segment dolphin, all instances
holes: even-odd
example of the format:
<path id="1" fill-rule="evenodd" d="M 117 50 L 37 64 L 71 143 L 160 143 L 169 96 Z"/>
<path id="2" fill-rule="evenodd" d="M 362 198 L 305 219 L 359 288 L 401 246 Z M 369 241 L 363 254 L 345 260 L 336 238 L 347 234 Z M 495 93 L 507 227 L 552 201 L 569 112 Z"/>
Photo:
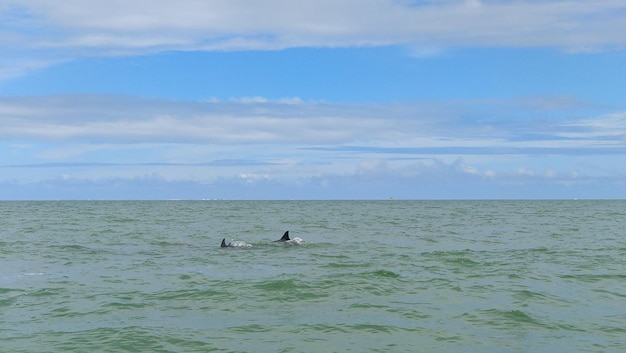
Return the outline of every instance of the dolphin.
<path id="1" fill-rule="evenodd" d="M 228 245 L 225 241 L 225 238 L 224 238 L 221 243 L 221 247 L 220 245 L 221 248 L 230 247 L 235 247 L 231 244 L 233 243 L 228 243 Z"/>
<path id="2" fill-rule="evenodd" d="M 273 242 L 283 242 L 291 240 L 289 236 L 289 231 L 286 231 L 280 239 Z"/>
<path id="3" fill-rule="evenodd" d="M 226 243 L 225 238 L 223 238 L 220 247 L 223 248 L 235 248 L 240 246 L 232 243 Z M 279 240 L 275 240 L 274 242 L 286 242 L 291 240 L 289 236 L 289 231 L 286 231 L 283 235 Z"/>

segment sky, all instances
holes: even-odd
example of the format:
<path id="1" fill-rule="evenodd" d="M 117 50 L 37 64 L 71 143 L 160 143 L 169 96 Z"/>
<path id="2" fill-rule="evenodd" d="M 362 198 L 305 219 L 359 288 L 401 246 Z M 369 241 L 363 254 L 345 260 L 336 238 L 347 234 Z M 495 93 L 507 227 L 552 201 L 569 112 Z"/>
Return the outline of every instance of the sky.
<path id="1" fill-rule="evenodd" d="M 626 197 L 626 0 L 223 0 L 131 0 L 0 1 L 0 200 L 114 199 L 613 199 Z"/>

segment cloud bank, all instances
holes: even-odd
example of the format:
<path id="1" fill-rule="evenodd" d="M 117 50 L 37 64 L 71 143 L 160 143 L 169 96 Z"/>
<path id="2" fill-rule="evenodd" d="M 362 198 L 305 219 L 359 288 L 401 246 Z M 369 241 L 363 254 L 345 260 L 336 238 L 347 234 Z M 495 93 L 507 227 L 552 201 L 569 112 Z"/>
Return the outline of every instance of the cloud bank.
<path id="1" fill-rule="evenodd" d="M 4 5 L 4 11 L 16 26 L 33 23 L 50 34 L 29 45 L 35 47 L 122 50 L 126 48 L 166 48 L 182 50 L 223 49 L 272 49 L 299 46 L 333 46 L 423 44 L 474 46 L 553 46 L 576 47 L 623 45 L 626 40 L 620 35 L 626 27 L 620 14 L 626 7 L 622 1 L 611 0 L 585 1 L 442 1 L 438 2 L 374 0 L 306 0 L 295 2 L 286 0 L 254 1 L 247 0 L 207 1 L 182 0 L 175 3 L 168 1 L 125 1 L 68 0 L 52 3 L 48 1 L 10 2 Z"/>
<path id="2" fill-rule="evenodd" d="M 226 145 L 233 144 L 287 144 L 297 146 L 347 146 L 364 144 L 401 153 L 402 149 L 411 148 L 503 148 L 502 153 L 514 148 L 587 149 L 591 151 L 598 149 L 624 148 L 626 112 L 614 112 L 603 115 L 571 118 L 566 113 L 580 105 L 572 98 L 558 96 L 492 101 L 463 101 L 373 104 L 339 104 L 320 102 L 304 102 L 296 98 L 272 101 L 260 98 L 244 98 L 240 100 L 177 101 L 110 95 L 58 95 L 38 97 L 0 97 L 0 113 L 3 117 L 3 126 L 0 132 L 0 139 L 17 140 L 107 142 L 120 144 L 135 143 L 201 143 Z M 514 110 L 515 115 L 505 114 Z"/>
<path id="3" fill-rule="evenodd" d="M 497 197 L 560 197 L 585 197 L 585 185 L 593 182 L 611 186 L 611 190 L 624 190 L 626 127 L 626 111 L 596 113 L 574 119 L 569 114 L 574 108 L 579 114 L 581 103 L 569 97 L 540 97 L 495 101 L 463 101 L 373 104 L 336 104 L 289 99 L 273 101 L 257 97 L 238 100 L 176 101 L 105 95 L 59 95 L 55 96 L 0 98 L 0 113 L 4 118 L 0 136 L 5 153 L 0 159 L 2 189 L 5 199 L 20 189 L 20 195 L 72 195 L 73 190 L 87 190 L 88 198 L 124 198 L 132 188 L 138 198 L 384 198 L 390 196 L 401 198 Z M 516 116 L 506 116 L 502 111 L 516 111 Z M 539 190 L 550 190 L 541 196 Z"/>
<path id="4" fill-rule="evenodd" d="M 430 55 L 448 47 L 554 47 L 572 51 L 591 51 L 623 48 L 626 43 L 626 23 L 623 19 L 626 4 L 620 0 L 481 1 L 477 0 L 455 1 L 337 0 L 271 0 L 262 2 L 246 0 L 179 1 L 145 0 L 126 1 L 64 0 L 51 2 L 41 0 L 25 1 L 3 0 L 0 4 L 0 45 L 5 54 L 0 61 L 0 78 L 15 77 L 28 71 L 77 57 L 148 54 L 167 51 L 274 50 L 297 47 L 323 47 L 408 46 L 417 56 Z"/>

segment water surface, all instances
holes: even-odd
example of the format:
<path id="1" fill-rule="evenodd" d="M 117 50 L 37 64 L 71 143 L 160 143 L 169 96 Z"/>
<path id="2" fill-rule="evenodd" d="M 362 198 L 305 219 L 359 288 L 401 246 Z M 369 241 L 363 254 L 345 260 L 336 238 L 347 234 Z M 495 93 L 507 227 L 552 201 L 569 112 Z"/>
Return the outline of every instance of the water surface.
<path id="1" fill-rule="evenodd" d="M 626 351 L 626 201 L 567 201 L 120 201 L 0 202 L 0 352 L 477 352 L 611 352 Z M 286 230 L 303 241 L 297 244 L 273 243 Z M 245 242 L 250 247 L 221 249 L 221 239 Z"/>

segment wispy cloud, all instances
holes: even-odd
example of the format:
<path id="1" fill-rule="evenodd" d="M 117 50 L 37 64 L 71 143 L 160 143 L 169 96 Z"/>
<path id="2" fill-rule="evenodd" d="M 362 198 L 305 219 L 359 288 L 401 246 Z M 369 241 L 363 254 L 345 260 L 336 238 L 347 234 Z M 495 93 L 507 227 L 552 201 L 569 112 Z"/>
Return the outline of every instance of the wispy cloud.
<path id="1" fill-rule="evenodd" d="M 413 48 L 411 52 L 416 56 L 432 55 L 447 47 L 555 47 L 577 52 L 623 48 L 626 43 L 626 23 L 623 19 L 626 5 L 622 0 L 481 1 L 477 0 L 430 2 L 415 2 L 384 0 L 304 0 L 295 2 L 287 0 L 253 1 L 248 0 L 212 1 L 181 0 L 176 2 L 139 0 L 127 1 L 66 0 L 53 2 L 40 0 L 28 1 L 3 0 L 0 4 L 0 44 L 4 58 L 0 64 L 0 78 L 6 78 L 62 60 L 83 56 L 145 54 L 177 50 L 270 50 L 297 47 L 340 47 L 401 45 Z"/>
<path id="2" fill-rule="evenodd" d="M 398 126 L 390 130 L 387 122 L 377 114 L 385 107 L 338 105 L 311 102 L 305 104 L 293 99 L 281 100 L 274 102 L 258 98 L 235 101 L 181 102 L 114 96 L 75 95 L 67 96 L 0 98 L 0 112 L 5 120 L 0 136 L 6 138 L 32 138 L 44 140 L 72 140 L 95 141 L 188 143 L 301 143 L 308 144 L 356 141 L 362 136 L 377 135 L 380 139 L 384 133 L 399 134 Z M 402 125 L 413 124 L 400 118 L 395 122 Z"/>
<path id="3" fill-rule="evenodd" d="M 272 0 L 261 3 L 254 1 L 180 1 L 175 4 L 165 1 L 116 1 L 103 3 L 95 0 L 87 1 L 56 2 L 34 1 L 22 6 L 22 13 L 28 13 L 43 27 L 51 27 L 65 36 L 63 41 L 44 41 L 35 45 L 59 46 L 125 47 L 158 47 L 162 46 L 194 49 L 205 47 L 246 49 L 246 42 L 266 47 L 349 45 L 381 45 L 415 43 L 448 43 L 452 45 L 515 45 L 590 46 L 624 44 L 623 36 L 619 35 L 625 27 L 621 14 L 626 6 L 622 1 L 611 0 L 587 1 L 488 1 L 450 1 L 425 3 L 421 6 L 411 6 L 405 2 L 372 0 L 314 1 L 300 1 Z"/>
<path id="4" fill-rule="evenodd" d="M 421 183 L 425 185 L 466 185 L 469 181 L 487 189 L 488 184 L 505 185 L 583 185 L 593 178 L 618 183 L 626 172 L 621 166 L 625 156 L 626 113 L 619 111 L 599 113 L 597 109 L 579 109 L 583 102 L 564 97 L 533 97 L 509 100 L 368 104 L 336 104 L 303 101 L 299 99 L 271 100 L 259 97 L 220 101 L 215 99 L 204 102 L 146 99 L 121 96 L 60 95 L 56 96 L 0 98 L 0 113 L 4 117 L 0 134 L 5 152 L 0 158 L 1 180 L 9 190 L 18 184 L 39 188 L 41 183 L 52 183 L 60 187 L 71 182 L 91 188 L 105 187 L 114 190 L 118 185 L 134 186 L 140 180 L 204 190 L 213 195 L 253 195 L 262 189 L 296 197 L 307 190 L 312 195 L 325 195 L 342 188 L 353 191 L 353 197 L 377 185 L 386 193 L 399 195 L 402 188 Z M 590 113 L 572 119 L 571 110 Z M 415 192 L 406 198 L 427 195 Z M 506 115 L 505 111 L 515 111 L 514 116 Z"/>
<path id="5" fill-rule="evenodd" d="M 623 147 L 626 113 L 620 111 L 574 118 L 568 117 L 567 112 L 580 106 L 577 101 L 559 96 L 495 101 L 463 101 L 374 104 L 336 104 L 320 102 L 304 102 L 296 98 L 273 101 L 260 97 L 226 101 L 214 100 L 202 102 L 149 99 L 108 95 L 59 95 L 39 97 L 0 97 L 0 111 L 3 121 L 0 137 L 7 140 L 19 140 L 105 142 L 115 144 L 161 143 L 254 144 L 287 144 L 295 146 L 368 146 L 401 150 L 405 148 L 503 148 L 507 149 L 526 148 L 614 148 Z M 515 111 L 514 115 L 505 111 Z"/>

